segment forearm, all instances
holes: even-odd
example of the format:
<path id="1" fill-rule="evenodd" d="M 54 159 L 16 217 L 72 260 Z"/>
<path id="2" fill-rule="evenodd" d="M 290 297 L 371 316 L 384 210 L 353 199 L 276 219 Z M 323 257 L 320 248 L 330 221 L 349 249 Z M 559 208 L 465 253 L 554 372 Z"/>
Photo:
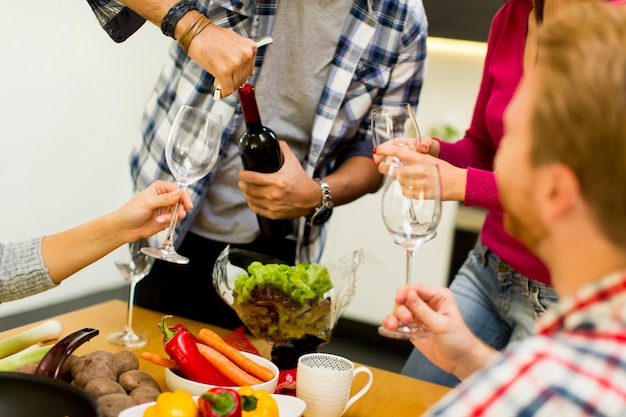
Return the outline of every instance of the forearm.
<path id="1" fill-rule="evenodd" d="M 466 192 L 464 202 L 465 206 L 475 206 L 490 210 L 502 212 L 502 206 L 500 201 L 499 194 L 495 177 L 493 172 L 472 168 L 467 170 L 467 179 Z"/>
<path id="2" fill-rule="evenodd" d="M 478 339 L 477 338 L 473 349 L 469 351 L 461 358 L 456 361 L 457 366 L 450 372 L 462 381 L 468 378 L 475 372 L 483 368 L 493 359 L 501 354 Z"/>
<path id="3" fill-rule="evenodd" d="M 363 156 L 356 156 L 346 160 L 335 171 L 324 178 L 331 190 L 334 205 L 338 206 L 349 203 L 366 194 L 374 192 L 379 188 L 382 178 L 371 158 Z M 321 199 L 317 204 L 321 203 Z"/>
<path id="4" fill-rule="evenodd" d="M 50 277 L 56 284 L 104 256 L 124 243 L 127 238 L 121 230 L 114 214 L 109 214 L 79 226 L 59 233 L 44 237 L 41 246 L 42 256 Z M 115 230 L 120 230 L 119 234 L 111 232 Z"/>

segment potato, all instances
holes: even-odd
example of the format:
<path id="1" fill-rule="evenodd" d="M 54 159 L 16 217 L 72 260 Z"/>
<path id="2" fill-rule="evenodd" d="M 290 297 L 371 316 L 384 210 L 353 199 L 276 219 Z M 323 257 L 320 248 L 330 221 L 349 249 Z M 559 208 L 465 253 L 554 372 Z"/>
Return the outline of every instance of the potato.
<path id="1" fill-rule="evenodd" d="M 127 392 L 131 392 L 140 386 L 150 386 L 156 389 L 161 390 L 159 385 L 157 381 L 149 374 L 144 371 L 138 370 L 130 370 L 120 375 L 118 381 Z"/>
<path id="2" fill-rule="evenodd" d="M 116 375 L 112 369 L 106 364 L 102 362 L 92 362 L 77 373 L 75 377 L 73 382 L 76 386 L 80 388 L 84 388 L 87 383 L 91 380 L 98 378 L 106 378 L 115 381 L 117 380 Z M 77 361 L 81 360 L 79 358 Z"/>
<path id="3" fill-rule="evenodd" d="M 137 357 L 133 352 L 126 350 L 115 352 L 114 356 L 118 363 L 117 372 L 118 377 L 125 372 L 139 369 L 139 361 Z"/>
<path id="4" fill-rule="evenodd" d="M 90 395 L 95 399 L 108 394 L 120 393 L 121 394 L 126 394 L 126 392 L 120 384 L 113 380 L 106 378 L 97 377 L 88 381 L 83 389 Z"/>
<path id="5" fill-rule="evenodd" d="M 124 394 L 114 393 L 101 396 L 96 400 L 100 406 L 102 410 L 102 417 L 119 417 L 120 412 L 137 404 L 135 400 L 131 396 Z"/>
<path id="6" fill-rule="evenodd" d="M 39 364 L 26 364 L 19 367 L 15 370 L 15 372 L 22 373 L 30 374 L 34 374 L 35 371 L 38 365 Z"/>
<path id="7" fill-rule="evenodd" d="M 152 386 L 146 385 L 141 385 L 133 390 L 129 395 L 139 404 L 156 401 L 156 399 L 160 394 L 161 392 Z"/>
<path id="8" fill-rule="evenodd" d="M 114 355 L 110 352 L 102 351 L 95 351 L 79 357 L 71 363 L 71 374 L 74 379 L 83 369 L 89 365 L 94 362 L 98 362 L 106 365 L 117 375 L 118 366 L 118 362 Z"/>
<path id="9" fill-rule="evenodd" d="M 71 382 L 73 378 L 72 374 L 71 373 L 71 368 L 73 363 L 79 356 L 74 354 L 70 354 L 63 363 L 61 367 L 59 375 L 59 379 L 60 379 L 67 382 Z"/>

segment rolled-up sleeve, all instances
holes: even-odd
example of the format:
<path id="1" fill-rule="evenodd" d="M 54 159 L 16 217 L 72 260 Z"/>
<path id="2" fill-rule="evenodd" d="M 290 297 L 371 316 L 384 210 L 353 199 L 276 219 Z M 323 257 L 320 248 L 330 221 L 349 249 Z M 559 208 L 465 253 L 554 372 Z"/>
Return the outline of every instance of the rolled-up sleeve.
<path id="1" fill-rule="evenodd" d="M 145 23 L 145 19 L 132 10 L 121 3 L 114 0 L 87 0 L 87 1 L 103 29 L 115 42 L 120 43 L 126 40 L 134 33 Z"/>

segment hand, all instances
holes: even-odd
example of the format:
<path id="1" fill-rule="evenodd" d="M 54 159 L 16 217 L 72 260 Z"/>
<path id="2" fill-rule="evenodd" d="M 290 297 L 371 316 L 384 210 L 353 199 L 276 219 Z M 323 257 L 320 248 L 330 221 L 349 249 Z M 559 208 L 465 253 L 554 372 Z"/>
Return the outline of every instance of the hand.
<path id="1" fill-rule="evenodd" d="M 434 157 L 438 158 L 440 154 L 440 145 L 439 141 L 431 137 L 427 136 L 423 136 L 421 139 L 421 148 L 419 152 L 428 154 Z"/>
<path id="2" fill-rule="evenodd" d="M 209 73 L 213 75 L 220 86 L 222 98 L 228 96 L 246 82 L 249 76 L 253 75 L 257 46 L 254 40 L 243 37 L 231 30 L 211 24 L 197 36 L 190 45 L 189 56 Z"/>
<path id="3" fill-rule="evenodd" d="M 389 169 L 389 164 L 383 160 L 388 156 L 394 157 L 401 161 L 404 165 L 395 168 L 396 172 L 401 172 L 400 184 L 407 186 L 415 186 L 414 181 L 422 181 L 426 180 L 415 167 L 412 170 L 411 165 L 427 163 L 433 163 L 439 166 L 439 170 L 442 186 L 442 201 L 464 201 L 467 181 L 467 170 L 453 165 L 429 154 L 415 152 L 394 144 L 395 140 L 402 140 L 400 137 L 389 141 L 376 148 L 374 156 L 374 160 L 378 165 L 378 171 L 382 174 L 386 175 Z M 421 147 L 424 148 L 423 142 Z"/>
<path id="4" fill-rule="evenodd" d="M 284 141 L 280 141 L 280 145 L 284 158 L 284 163 L 279 171 L 272 173 L 261 173 L 240 169 L 238 185 L 251 210 L 257 214 L 267 218 L 276 219 L 291 219 L 307 215 L 311 210 L 321 202 L 321 192 L 318 183 L 309 177 L 304 170 L 299 160 Z"/>
<path id="5" fill-rule="evenodd" d="M 466 325 L 459 311 L 451 291 L 446 288 L 437 288 L 421 285 L 403 286 L 396 293 L 396 303 L 393 314 L 384 318 L 383 325 L 392 331 L 397 328 L 399 322 L 407 323 L 414 322 L 431 330 L 433 334 L 427 337 L 416 338 L 411 340 L 414 346 L 436 365 L 446 372 L 452 373 L 460 379 L 464 379 L 485 365 L 496 353 L 477 338 Z"/>
<path id="6" fill-rule="evenodd" d="M 178 214 L 179 219 L 186 218 L 186 210 L 191 210 L 193 206 L 190 195 L 184 192 L 174 183 L 158 180 L 136 195 L 128 202 L 112 214 L 118 217 L 121 224 L 121 230 L 130 236 L 126 240 L 130 242 L 141 238 L 151 236 L 165 229 L 169 224 L 175 204 L 179 201 Z"/>
<path id="7" fill-rule="evenodd" d="M 439 168 L 439 173 L 441 180 L 441 184 L 442 192 L 441 197 L 442 201 L 463 201 L 465 197 L 467 169 L 459 168 L 445 161 L 426 154 L 415 154 L 416 156 L 411 162 L 407 162 L 405 166 L 399 166 L 394 168 L 397 178 L 401 185 L 406 186 L 410 189 L 412 187 L 417 189 L 420 182 L 426 182 L 431 181 L 425 174 L 424 170 L 420 169 L 420 164 L 431 163 L 436 164 Z M 382 162 L 379 166 L 379 171 L 381 171 Z"/>

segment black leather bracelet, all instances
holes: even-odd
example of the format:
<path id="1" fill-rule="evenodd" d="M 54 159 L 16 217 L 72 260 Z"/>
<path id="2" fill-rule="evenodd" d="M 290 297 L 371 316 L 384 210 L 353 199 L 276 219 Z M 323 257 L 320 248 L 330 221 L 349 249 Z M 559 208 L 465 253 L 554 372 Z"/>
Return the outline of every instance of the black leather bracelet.
<path id="1" fill-rule="evenodd" d="M 163 34 L 172 38 L 174 38 L 174 30 L 178 22 L 185 14 L 191 10 L 197 10 L 197 6 L 193 0 L 181 0 L 173 6 L 167 13 L 164 17 L 161 24 L 161 29 Z"/>

